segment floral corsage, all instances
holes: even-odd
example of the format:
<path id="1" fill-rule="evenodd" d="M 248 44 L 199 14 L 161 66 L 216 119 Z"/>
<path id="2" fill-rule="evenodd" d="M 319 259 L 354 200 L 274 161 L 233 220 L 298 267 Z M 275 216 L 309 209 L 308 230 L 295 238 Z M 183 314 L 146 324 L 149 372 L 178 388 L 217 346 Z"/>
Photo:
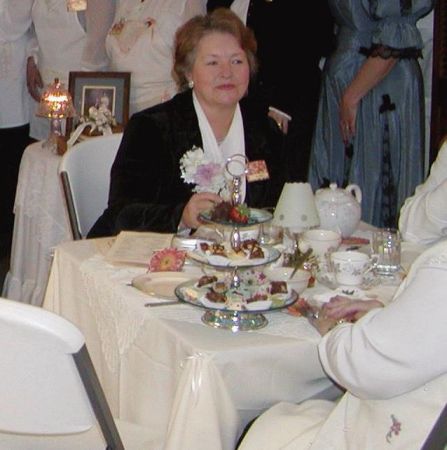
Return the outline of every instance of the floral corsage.
<path id="1" fill-rule="evenodd" d="M 196 185 L 192 190 L 197 193 L 202 192 L 213 192 L 221 195 L 227 191 L 227 185 L 224 173 L 224 168 L 220 165 L 209 160 L 205 157 L 203 149 L 194 146 L 191 150 L 187 151 L 180 160 L 181 178 L 187 183 Z"/>

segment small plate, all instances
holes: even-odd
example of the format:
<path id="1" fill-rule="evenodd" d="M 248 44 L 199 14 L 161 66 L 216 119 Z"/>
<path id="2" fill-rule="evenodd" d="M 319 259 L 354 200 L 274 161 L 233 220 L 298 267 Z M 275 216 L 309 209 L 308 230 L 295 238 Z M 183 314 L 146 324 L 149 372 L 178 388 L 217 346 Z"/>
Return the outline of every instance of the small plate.
<path id="1" fill-rule="evenodd" d="M 180 300 L 195 306 L 206 309 L 217 310 L 222 310 L 246 314 L 272 311 L 284 308 L 294 303 L 298 299 L 298 295 L 294 290 L 289 290 L 287 294 L 277 294 L 269 295 L 269 298 L 265 300 L 252 302 L 243 309 L 237 308 L 233 308 L 225 303 L 212 302 L 204 296 L 208 291 L 209 286 L 197 287 L 196 280 L 190 280 L 181 284 L 175 289 L 175 293 Z M 238 291 L 246 291 L 247 297 L 249 297 L 249 292 L 252 288 L 247 286 L 246 288 L 238 288 Z M 230 301 L 229 305 L 233 305 Z"/>
<path id="2" fill-rule="evenodd" d="M 221 225 L 232 226 L 237 226 L 241 228 L 263 223 L 270 221 L 273 217 L 272 213 L 266 210 L 253 208 L 249 208 L 249 218 L 247 223 L 243 224 L 230 221 L 216 221 L 211 218 L 212 210 L 210 210 L 200 213 L 199 216 L 204 222 L 212 223 L 216 223 Z"/>
<path id="3" fill-rule="evenodd" d="M 331 291 L 313 295 L 312 300 L 317 302 L 320 304 L 329 302 L 331 298 L 332 298 L 338 295 L 350 298 L 354 300 L 369 300 L 377 297 L 377 295 L 368 293 L 362 289 L 352 286 L 353 287 L 343 286 Z"/>
<path id="4" fill-rule="evenodd" d="M 238 257 L 232 258 L 224 256 L 214 255 L 208 255 L 200 250 L 200 246 L 194 250 L 187 253 L 188 257 L 199 263 L 206 264 L 213 267 L 227 268 L 244 267 L 253 267 L 267 264 L 276 261 L 281 255 L 280 251 L 274 247 L 268 246 L 261 246 L 264 253 L 264 258 L 249 259 L 248 257 Z"/>
<path id="5" fill-rule="evenodd" d="M 131 285 L 139 290 L 152 297 L 158 298 L 175 300 L 177 298 L 175 294 L 175 289 L 178 285 L 186 282 L 190 280 L 195 276 L 193 274 L 182 272 L 150 272 L 136 277 L 131 281 Z"/>

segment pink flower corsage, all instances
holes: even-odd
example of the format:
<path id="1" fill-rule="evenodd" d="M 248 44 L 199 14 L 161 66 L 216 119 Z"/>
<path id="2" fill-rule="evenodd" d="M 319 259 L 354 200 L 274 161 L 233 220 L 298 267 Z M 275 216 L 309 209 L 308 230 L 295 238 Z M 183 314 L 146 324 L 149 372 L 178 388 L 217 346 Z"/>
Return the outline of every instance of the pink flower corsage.
<path id="1" fill-rule="evenodd" d="M 166 248 L 161 250 L 154 252 L 150 260 L 149 265 L 148 272 L 174 271 L 181 271 L 185 261 L 186 253 L 185 251 L 180 250 L 173 248 Z"/>

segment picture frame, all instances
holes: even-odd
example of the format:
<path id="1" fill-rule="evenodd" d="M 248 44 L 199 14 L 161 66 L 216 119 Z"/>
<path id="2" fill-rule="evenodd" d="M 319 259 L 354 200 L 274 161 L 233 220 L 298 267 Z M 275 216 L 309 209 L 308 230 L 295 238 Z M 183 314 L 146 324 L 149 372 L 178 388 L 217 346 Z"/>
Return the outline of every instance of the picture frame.
<path id="1" fill-rule="evenodd" d="M 86 117 L 95 111 L 103 110 L 110 114 L 115 118 L 116 124 L 112 128 L 112 132 L 121 132 L 127 124 L 129 117 L 129 108 L 130 80 L 131 76 L 130 72 L 100 72 L 78 71 L 71 71 L 69 74 L 69 84 L 68 89 L 72 97 L 74 107 L 76 111 L 76 117 L 67 119 L 66 130 L 66 135 L 67 139 L 81 122 L 81 118 Z M 100 134 L 97 129 L 95 135 Z"/>

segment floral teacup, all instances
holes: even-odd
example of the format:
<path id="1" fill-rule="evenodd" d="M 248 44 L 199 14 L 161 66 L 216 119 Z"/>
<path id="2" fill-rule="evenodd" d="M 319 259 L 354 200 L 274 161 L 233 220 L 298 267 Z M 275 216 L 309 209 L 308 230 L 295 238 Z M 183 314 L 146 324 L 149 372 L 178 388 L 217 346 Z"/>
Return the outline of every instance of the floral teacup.
<path id="1" fill-rule="evenodd" d="M 373 267 L 373 263 L 369 256 L 363 253 L 355 251 L 339 251 L 331 254 L 331 259 L 335 274 L 335 278 L 338 284 L 342 285 L 357 286 L 362 284 L 365 273 L 369 271 Z"/>

